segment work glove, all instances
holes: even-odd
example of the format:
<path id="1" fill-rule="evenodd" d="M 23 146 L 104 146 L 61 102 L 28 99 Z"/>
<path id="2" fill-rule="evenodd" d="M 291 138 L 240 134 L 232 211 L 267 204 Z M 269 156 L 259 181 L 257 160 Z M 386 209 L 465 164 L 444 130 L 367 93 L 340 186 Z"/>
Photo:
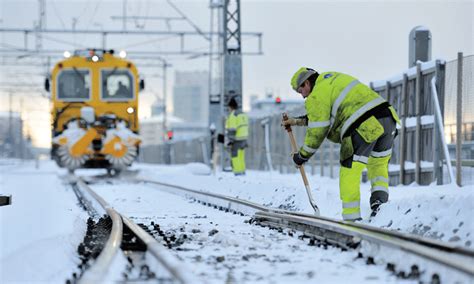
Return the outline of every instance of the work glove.
<path id="1" fill-rule="evenodd" d="M 310 159 L 303 156 L 302 156 L 300 152 L 295 152 L 297 153 L 293 153 L 293 162 L 294 162 L 296 167 L 298 168 Z"/>
<path id="2" fill-rule="evenodd" d="M 282 120 L 281 125 L 282 127 L 291 126 L 303 126 L 307 125 L 306 118 L 297 118 L 291 117 L 286 120 Z"/>

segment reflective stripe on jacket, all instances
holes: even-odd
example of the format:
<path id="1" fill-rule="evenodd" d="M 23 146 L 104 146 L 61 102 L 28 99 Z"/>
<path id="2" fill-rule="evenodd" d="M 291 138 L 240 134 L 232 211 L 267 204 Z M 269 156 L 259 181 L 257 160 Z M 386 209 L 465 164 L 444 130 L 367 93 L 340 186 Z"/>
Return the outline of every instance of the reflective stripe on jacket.
<path id="1" fill-rule="evenodd" d="M 342 73 L 334 72 L 327 72 L 319 75 L 314 87 L 312 91 L 305 101 L 305 106 L 308 117 L 308 130 L 307 128 L 304 144 L 300 150 L 303 155 L 309 157 L 317 150 L 326 137 L 330 140 L 336 143 L 340 143 L 344 134 L 352 123 L 353 123 L 364 113 L 386 101 L 367 86 L 361 83 L 353 77 Z"/>
<path id="2" fill-rule="evenodd" d="M 227 135 L 230 141 L 242 141 L 248 139 L 248 116 L 241 111 L 237 110 L 238 111 L 232 111 L 229 115 L 226 121 L 226 129 Z"/>

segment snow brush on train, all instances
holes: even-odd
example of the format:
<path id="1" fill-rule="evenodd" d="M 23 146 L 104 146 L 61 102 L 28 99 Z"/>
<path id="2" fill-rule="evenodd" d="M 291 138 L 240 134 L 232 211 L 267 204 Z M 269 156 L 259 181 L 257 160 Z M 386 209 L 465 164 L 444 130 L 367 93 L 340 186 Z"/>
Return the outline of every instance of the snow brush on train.
<path id="1" fill-rule="evenodd" d="M 72 170 L 80 168 L 102 168 L 119 171 L 131 165 L 138 155 L 141 140 L 139 136 L 138 107 L 138 92 L 144 88 L 143 80 L 139 79 L 138 72 L 134 64 L 122 57 L 115 57 L 113 50 L 104 50 L 91 49 L 83 51 L 77 51 L 72 55 L 68 52 L 65 59 L 57 63 L 53 69 L 50 77 L 45 80 L 45 90 L 51 91 L 52 107 L 51 112 L 53 124 L 51 157 L 56 161 L 59 166 Z"/>

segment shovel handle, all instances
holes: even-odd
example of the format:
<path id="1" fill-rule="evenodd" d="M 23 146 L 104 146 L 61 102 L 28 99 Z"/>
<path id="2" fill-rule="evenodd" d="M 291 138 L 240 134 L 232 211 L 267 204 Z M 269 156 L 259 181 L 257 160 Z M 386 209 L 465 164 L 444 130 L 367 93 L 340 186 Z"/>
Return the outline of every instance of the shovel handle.
<path id="1" fill-rule="evenodd" d="M 300 166 L 299 167 L 300 173 L 302 177 L 308 197 L 310 204 L 313 208 L 315 212 L 316 215 L 320 215 L 319 209 L 314 200 L 311 191 L 307 177 L 303 165 L 302 165 Z M 294 153 L 298 151 L 297 148 L 296 140 L 292 131 L 291 126 L 292 125 L 285 125 L 285 128 L 288 133 L 290 139 L 292 150 Z M 287 121 L 288 117 L 287 113 L 283 113 L 282 115 L 283 117 L 283 121 Z"/>
<path id="2" fill-rule="evenodd" d="M 292 150 L 292 152 L 297 152 L 298 150 L 297 143 L 296 145 L 296 140 L 292 131 L 291 125 L 285 125 L 285 129 L 288 133 L 290 139 Z M 304 182 L 305 186 L 309 186 L 309 182 L 308 182 L 304 168 L 304 167 L 302 164 L 299 168 L 301 174 Z M 287 113 L 283 113 L 282 115 L 283 117 L 283 121 L 287 121 L 288 119 L 288 115 Z"/>
<path id="3" fill-rule="evenodd" d="M 294 152 L 298 151 L 297 150 L 297 146 L 295 138 L 292 131 L 291 125 L 285 125 L 285 130 L 288 132 L 290 139 L 292 150 Z M 287 121 L 288 119 L 289 118 L 287 113 L 283 113 L 282 115 L 283 117 L 283 121 Z"/>

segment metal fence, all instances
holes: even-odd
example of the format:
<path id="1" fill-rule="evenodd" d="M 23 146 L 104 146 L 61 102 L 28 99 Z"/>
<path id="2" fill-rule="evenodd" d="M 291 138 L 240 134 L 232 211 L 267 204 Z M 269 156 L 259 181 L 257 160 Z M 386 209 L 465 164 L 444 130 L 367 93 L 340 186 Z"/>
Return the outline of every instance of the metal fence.
<path id="1" fill-rule="evenodd" d="M 474 184 L 474 115 L 472 111 L 474 108 L 474 55 L 464 57 L 462 53 L 458 53 L 457 59 L 447 63 L 446 70 L 446 112 L 445 123 L 446 129 L 445 133 L 448 141 L 453 144 L 449 145 L 453 154 L 456 174 L 456 183 L 459 185 Z"/>
<path id="2" fill-rule="evenodd" d="M 433 94 L 434 90 L 431 89 L 431 79 L 436 78 L 437 97 L 441 110 L 444 109 L 444 94 L 445 62 L 437 61 L 424 64 L 418 63 L 416 67 L 411 68 L 399 76 L 386 81 L 371 83 L 372 88 L 388 101 L 397 111 L 402 121 L 402 125 L 399 134 L 394 143 L 391 164 L 398 165 L 398 168 L 393 167 L 389 170 L 391 179 L 398 179 L 400 184 L 409 184 L 415 181 L 419 184 L 428 184 L 437 179 L 439 184 L 443 183 L 443 151 L 441 137 L 436 120 L 435 105 Z"/>
<path id="3" fill-rule="evenodd" d="M 462 135 L 463 141 L 474 141 L 474 62 L 474 55 L 473 55 L 463 57 L 462 96 L 463 109 L 462 110 Z M 445 108 L 445 134 L 447 137 L 449 143 L 456 144 L 456 104 L 458 72 L 457 73 L 458 60 L 453 60 L 446 63 L 446 80 L 445 95 L 446 99 Z"/>
<path id="4" fill-rule="evenodd" d="M 199 162 L 209 164 L 209 159 L 210 153 L 209 149 L 210 141 L 210 137 L 201 137 L 190 140 L 176 141 L 169 141 L 168 143 L 159 145 L 149 145 L 140 148 L 139 161 L 147 163 L 172 164 L 182 164 L 194 162 Z"/>
<path id="5" fill-rule="evenodd" d="M 391 103 L 396 109 L 402 121 L 402 126 L 396 139 L 390 167 L 390 184 L 409 184 L 414 181 L 420 184 L 429 184 L 435 180 L 440 184 L 447 181 L 446 169 L 447 165 L 443 152 L 441 136 L 436 123 L 435 110 L 431 80 L 436 77 L 437 96 L 441 109 L 441 117 L 447 112 L 449 117 L 454 112 L 447 101 L 452 101 L 453 92 L 448 90 L 452 89 L 453 74 L 456 70 L 451 65 L 456 63 L 440 61 L 434 61 L 429 63 L 419 64 L 417 68 L 412 68 L 401 74 L 388 80 L 374 82 L 370 84 L 372 88 Z M 246 151 L 246 160 L 247 168 L 259 170 L 273 170 L 282 173 L 293 173 L 297 171 L 293 165 L 290 156 L 291 149 L 288 134 L 281 127 L 281 113 L 255 118 L 250 118 L 248 147 Z M 140 157 L 144 162 L 164 163 L 210 162 L 210 137 L 203 137 L 189 141 L 181 141 L 165 145 L 143 147 Z M 306 166 L 308 173 L 334 177 L 338 177 L 339 165 L 339 145 L 326 140 L 315 155 Z M 472 63 L 465 64 L 471 75 L 466 75 L 465 81 L 467 97 L 465 106 L 472 105 L 474 87 L 472 81 Z M 294 127 L 293 130 L 299 146 L 304 142 L 305 127 Z M 297 116 L 306 113 L 303 105 L 288 111 L 291 116 Z M 466 123 L 468 123 L 471 115 L 466 109 Z M 469 56 L 470 63 L 474 57 Z M 463 74 L 469 74 L 468 70 Z"/>

